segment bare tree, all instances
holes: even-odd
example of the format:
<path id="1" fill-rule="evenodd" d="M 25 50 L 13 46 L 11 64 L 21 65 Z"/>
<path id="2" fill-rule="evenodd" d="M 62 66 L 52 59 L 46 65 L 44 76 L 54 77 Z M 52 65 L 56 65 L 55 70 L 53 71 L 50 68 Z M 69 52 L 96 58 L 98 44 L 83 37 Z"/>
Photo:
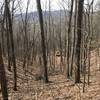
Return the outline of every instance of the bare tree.
<path id="1" fill-rule="evenodd" d="M 8 95 L 7 86 L 7 82 L 6 77 L 5 70 L 3 62 L 2 54 L 1 43 L 0 44 L 0 79 L 1 87 L 2 97 L 3 95 L 3 100 L 8 100 Z"/>
<path id="2" fill-rule="evenodd" d="M 73 38 L 74 36 L 73 41 L 72 50 L 71 63 L 71 70 L 70 74 L 72 77 L 73 71 L 73 67 L 75 55 L 76 42 L 76 27 L 77 15 L 77 1 L 79 0 L 75 0 L 75 8 L 74 21 L 74 31 Z"/>
<path id="3" fill-rule="evenodd" d="M 47 66 L 47 62 L 46 51 L 45 38 L 44 33 L 44 29 L 43 18 L 41 6 L 40 0 L 36 0 L 37 2 L 37 6 L 39 17 L 40 26 L 41 32 L 41 43 L 43 56 L 44 70 L 44 80 L 47 84 L 48 82 L 48 77 Z"/>
<path id="4" fill-rule="evenodd" d="M 27 5 L 25 17 L 24 30 L 25 34 L 24 39 L 24 57 L 23 68 L 25 68 L 28 54 L 28 37 L 27 32 L 28 20 L 28 11 L 30 0 L 28 0 L 27 3 Z"/>
<path id="5" fill-rule="evenodd" d="M 8 23 L 6 23 L 8 26 L 10 39 L 11 43 L 12 57 L 13 66 L 14 78 L 14 88 L 13 88 L 16 92 L 17 88 L 17 76 L 16 67 L 16 63 L 15 52 L 14 45 L 13 34 L 12 21 L 10 10 L 8 4 L 9 6 L 9 1 L 7 0 L 5 0 L 5 9 L 7 17 Z"/>
<path id="6" fill-rule="evenodd" d="M 69 68 L 70 64 L 69 61 L 70 63 L 69 59 L 71 54 L 70 55 L 71 51 L 71 26 L 72 18 L 73 10 L 74 0 L 71 0 L 71 8 L 69 20 L 68 27 L 68 45 L 67 58 L 67 78 L 71 77 L 70 76 L 70 73 Z"/>
<path id="7" fill-rule="evenodd" d="M 82 36 L 81 38 L 82 34 L 82 21 L 83 17 L 82 19 L 83 14 L 84 0 L 79 0 L 78 3 L 78 11 L 77 24 L 77 37 L 76 50 L 76 66 L 77 66 L 76 70 L 75 74 L 76 72 L 75 77 L 75 83 L 79 83 L 80 81 L 80 58 L 81 60 L 80 56 L 81 52 L 80 54 L 81 42 L 81 40 Z"/>

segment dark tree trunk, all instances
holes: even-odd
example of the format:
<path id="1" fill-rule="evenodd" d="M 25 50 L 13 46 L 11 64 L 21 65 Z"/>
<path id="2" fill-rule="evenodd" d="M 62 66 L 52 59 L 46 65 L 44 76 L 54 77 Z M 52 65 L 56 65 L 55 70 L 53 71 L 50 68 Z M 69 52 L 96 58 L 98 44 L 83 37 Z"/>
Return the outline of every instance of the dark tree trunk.
<path id="1" fill-rule="evenodd" d="M 81 42 L 82 29 L 81 31 L 82 27 L 82 21 L 83 17 L 82 19 L 83 15 L 83 10 L 84 0 L 79 0 L 78 5 L 78 11 L 77 24 L 77 37 L 76 50 L 76 64 L 77 68 L 76 66 L 76 70 L 75 74 L 76 72 L 75 77 L 75 83 L 79 83 L 80 81 L 80 58 L 81 60 L 80 56 L 81 52 L 80 54 Z"/>
<path id="2" fill-rule="evenodd" d="M 1 25 L 2 23 L 1 28 L 2 26 L 1 31 L 1 35 L 2 39 L 1 37 L 1 42 L 2 52 L 4 56 L 6 56 L 5 51 L 4 45 L 5 47 L 4 42 L 4 26 L 5 16 L 5 12 L 4 10 L 3 20 L 2 18 L 2 22 Z"/>
<path id="3" fill-rule="evenodd" d="M 5 17 L 6 21 L 6 28 L 7 40 L 7 47 L 8 59 L 8 70 L 11 71 L 11 54 L 10 50 L 11 46 L 10 48 L 10 42 L 9 29 L 7 23 L 8 25 L 8 21 L 7 14 L 6 15 L 6 19 Z"/>
<path id="4" fill-rule="evenodd" d="M 8 100 L 8 96 L 7 87 L 7 82 L 5 72 L 5 68 L 4 67 L 2 55 L 1 44 L 0 45 L 0 79 L 1 89 L 3 100 Z"/>
<path id="5" fill-rule="evenodd" d="M 12 22 L 11 16 L 8 4 L 8 2 L 9 1 L 5 0 L 5 8 L 8 20 L 8 23 L 5 24 L 8 24 L 9 30 L 9 34 L 11 42 L 12 58 L 13 68 L 14 76 L 14 88 L 13 88 L 16 92 L 17 88 L 17 78 L 16 65 L 15 53 L 14 44 L 13 35 Z"/>
<path id="6" fill-rule="evenodd" d="M 48 76 L 47 67 L 47 63 L 46 50 L 45 40 L 44 31 L 43 18 L 41 6 L 40 0 L 36 0 L 37 2 L 37 6 L 39 17 L 40 26 L 41 32 L 41 43 L 43 56 L 44 70 L 44 79 L 45 83 L 48 83 Z"/>

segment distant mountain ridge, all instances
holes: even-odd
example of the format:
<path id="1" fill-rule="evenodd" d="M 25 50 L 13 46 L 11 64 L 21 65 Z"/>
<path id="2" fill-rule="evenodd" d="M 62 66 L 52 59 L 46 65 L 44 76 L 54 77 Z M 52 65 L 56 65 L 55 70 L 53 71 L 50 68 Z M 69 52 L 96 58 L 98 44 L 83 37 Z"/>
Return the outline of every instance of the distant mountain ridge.
<path id="1" fill-rule="evenodd" d="M 56 10 L 54 11 L 50 11 L 51 16 L 54 18 L 60 18 L 60 13 L 63 18 L 65 15 L 65 11 L 63 10 Z M 29 12 L 27 16 L 28 20 L 28 21 L 32 21 L 34 18 L 35 21 L 38 20 L 38 12 L 34 11 L 36 12 Z M 15 17 L 17 20 L 22 20 L 22 17 L 24 21 L 25 19 L 26 14 L 24 13 L 20 14 L 16 14 Z M 49 17 L 49 11 L 43 11 L 43 15 L 44 19 Z M 69 15 L 69 11 L 66 10 L 66 15 L 68 16 Z"/>

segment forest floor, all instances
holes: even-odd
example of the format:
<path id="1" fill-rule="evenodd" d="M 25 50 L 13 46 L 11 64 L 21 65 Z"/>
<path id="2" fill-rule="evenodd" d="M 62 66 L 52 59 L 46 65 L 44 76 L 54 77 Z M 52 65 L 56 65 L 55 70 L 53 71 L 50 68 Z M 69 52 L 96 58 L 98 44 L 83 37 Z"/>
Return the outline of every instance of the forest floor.
<path id="1" fill-rule="evenodd" d="M 8 86 L 9 84 L 8 88 L 9 96 L 9 100 L 100 100 L 100 76 L 99 63 L 99 59 L 96 59 L 95 54 L 96 56 L 96 52 L 95 51 L 91 53 L 91 66 L 90 81 L 90 85 L 87 85 L 87 81 L 86 81 L 85 90 L 84 94 L 83 91 L 83 83 L 77 84 L 74 83 L 73 79 L 70 80 L 66 79 L 65 75 L 63 74 L 61 74 L 49 75 L 49 79 L 51 82 L 47 84 L 45 84 L 42 80 L 38 81 L 35 80 L 34 76 L 36 72 L 36 67 L 29 66 L 28 69 L 31 69 L 27 72 L 25 73 L 22 69 L 22 63 L 19 61 L 17 64 L 18 86 L 18 91 L 14 92 L 12 88 L 13 88 L 13 74 L 10 72 L 6 70 L 7 74 Z M 5 63 L 5 67 L 7 64 L 8 63 Z M 87 80 L 87 76 L 86 74 L 86 80 Z M 1 93 L 0 92 L 0 96 L 1 98 Z M 3 99 L 0 99 L 1 100 Z"/>

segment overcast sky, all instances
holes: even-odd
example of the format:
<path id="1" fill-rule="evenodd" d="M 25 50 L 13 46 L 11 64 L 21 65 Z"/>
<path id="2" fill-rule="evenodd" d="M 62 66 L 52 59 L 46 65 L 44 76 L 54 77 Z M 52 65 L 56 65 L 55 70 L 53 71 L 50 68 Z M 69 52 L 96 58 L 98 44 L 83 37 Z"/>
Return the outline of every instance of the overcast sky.
<path id="1" fill-rule="evenodd" d="M 67 6 L 66 5 L 68 5 L 68 2 L 70 0 L 66 0 L 64 1 L 68 1 L 66 3 L 63 2 L 64 0 L 50 0 L 51 2 L 51 10 L 59 10 L 64 8 L 62 8 L 62 4 L 65 5 L 65 6 L 66 9 L 69 7 Z M 30 0 L 29 12 L 34 11 L 36 11 L 37 10 L 36 1 L 37 0 Z M 49 0 L 45 0 L 41 0 L 42 9 L 45 10 L 45 9 L 48 10 L 49 8 L 48 3 L 49 5 Z M 27 0 L 22 0 L 22 6 L 24 12 L 27 5 Z M 93 1 L 91 0 L 85 0 L 85 4 L 86 2 L 87 1 Z M 95 3 L 99 0 L 94 0 L 95 4 L 97 4 Z"/>
<path id="2" fill-rule="evenodd" d="M 62 0 L 51 0 L 51 10 L 59 10 L 60 9 L 59 5 Z M 36 11 L 37 9 L 36 0 L 30 0 L 30 4 L 29 11 Z M 45 7 L 47 11 L 49 7 L 48 8 L 49 1 L 48 3 L 49 0 L 41 0 L 42 9 L 45 10 Z M 27 4 L 27 0 L 22 0 L 23 4 L 23 6 L 24 8 Z"/>
<path id="3" fill-rule="evenodd" d="M 51 10 L 58 10 L 63 9 L 62 5 L 64 5 L 64 6 L 67 10 L 68 6 L 70 0 L 50 0 L 51 2 Z M 36 11 L 37 9 L 36 0 L 30 0 L 29 11 L 30 12 Z M 49 8 L 48 4 L 49 6 L 49 0 L 41 0 L 42 9 L 45 10 L 45 9 L 48 10 Z M 29 0 L 15 0 L 17 1 L 21 1 L 21 3 L 20 4 L 23 10 L 21 11 L 25 12 L 27 5 L 27 1 Z M 94 4 L 98 3 L 96 2 L 100 0 L 94 0 Z M 87 1 L 91 1 L 90 2 L 93 0 L 85 0 L 85 5 Z M 66 3 L 62 2 L 64 1 L 68 1 Z M 0 2 L 4 1 L 5 0 L 0 0 Z M 16 2 L 16 4 L 17 4 L 17 3 Z"/>

